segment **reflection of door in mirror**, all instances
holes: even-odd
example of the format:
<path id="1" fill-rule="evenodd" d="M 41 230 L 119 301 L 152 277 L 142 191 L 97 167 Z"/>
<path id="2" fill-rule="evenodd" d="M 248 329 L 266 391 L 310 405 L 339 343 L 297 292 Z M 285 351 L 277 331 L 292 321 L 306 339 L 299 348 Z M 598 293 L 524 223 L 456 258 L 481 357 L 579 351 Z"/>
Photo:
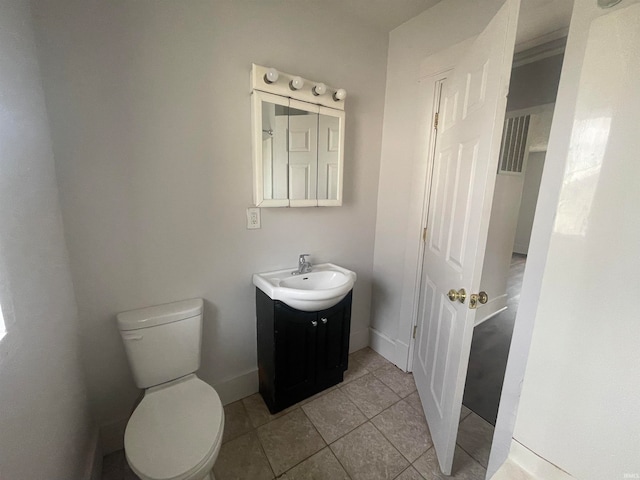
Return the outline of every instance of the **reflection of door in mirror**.
<path id="1" fill-rule="evenodd" d="M 287 177 L 288 163 L 286 148 L 286 128 L 288 116 L 288 107 L 262 101 L 262 149 L 264 199 L 288 199 Z"/>
<path id="2" fill-rule="evenodd" d="M 317 185 L 318 195 L 318 199 L 327 199 L 336 200 L 338 196 L 339 158 L 340 143 L 339 139 L 340 131 L 340 118 L 321 114 L 319 118 L 318 151 L 318 180 Z"/>
<path id="3" fill-rule="evenodd" d="M 293 108 L 289 108 L 288 144 L 289 160 L 289 200 L 309 200 L 316 199 L 317 161 L 318 146 L 317 148 L 318 113 Z"/>

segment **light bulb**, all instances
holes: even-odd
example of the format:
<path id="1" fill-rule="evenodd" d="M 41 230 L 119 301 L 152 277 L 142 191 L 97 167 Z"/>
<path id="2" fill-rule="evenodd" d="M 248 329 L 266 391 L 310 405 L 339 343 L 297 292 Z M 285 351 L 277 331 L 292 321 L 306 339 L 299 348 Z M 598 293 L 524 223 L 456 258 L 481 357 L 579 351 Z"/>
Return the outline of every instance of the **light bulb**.
<path id="1" fill-rule="evenodd" d="M 339 89 L 334 93 L 333 97 L 335 101 L 340 101 L 345 99 L 347 95 L 347 93 L 345 89 Z"/>
<path id="2" fill-rule="evenodd" d="M 278 80 L 279 76 L 279 72 L 274 68 L 269 68 L 265 74 L 264 76 L 264 80 L 267 84 L 271 84 L 276 82 Z"/>
<path id="3" fill-rule="evenodd" d="M 298 90 L 302 88 L 304 84 L 304 82 L 302 78 L 298 76 L 294 76 L 291 80 L 289 84 L 291 89 L 294 90 Z"/>
<path id="4" fill-rule="evenodd" d="M 323 83 L 318 83 L 313 87 L 312 92 L 315 96 L 325 95 L 327 89 L 326 85 Z"/>

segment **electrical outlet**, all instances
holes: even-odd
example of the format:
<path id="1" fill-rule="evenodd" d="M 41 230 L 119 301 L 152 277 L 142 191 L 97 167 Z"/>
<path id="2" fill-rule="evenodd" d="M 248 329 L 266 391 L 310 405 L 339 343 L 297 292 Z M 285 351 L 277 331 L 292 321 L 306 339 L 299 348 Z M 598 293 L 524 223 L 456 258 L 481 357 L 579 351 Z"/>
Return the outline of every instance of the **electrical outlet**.
<path id="1" fill-rule="evenodd" d="M 261 227 L 260 208 L 255 207 L 247 208 L 247 229 L 260 229 Z"/>

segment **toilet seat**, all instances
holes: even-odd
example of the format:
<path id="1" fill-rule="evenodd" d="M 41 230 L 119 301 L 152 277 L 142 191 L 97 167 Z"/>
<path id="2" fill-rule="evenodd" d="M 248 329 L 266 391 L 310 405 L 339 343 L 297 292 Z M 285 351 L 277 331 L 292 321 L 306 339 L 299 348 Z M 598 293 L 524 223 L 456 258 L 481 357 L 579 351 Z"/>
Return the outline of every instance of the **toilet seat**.
<path id="1" fill-rule="evenodd" d="M 127 460 L 135 473 L 145 480 L 187 480 L 206 465 L 217 453 L 221 443 L 224 424 L 224 414 L 222 405 L 216 390 L 192 374 L 180 379 L 147 390 L 143 399 L 131 416 L 125 432 L 124 443 Z"/>

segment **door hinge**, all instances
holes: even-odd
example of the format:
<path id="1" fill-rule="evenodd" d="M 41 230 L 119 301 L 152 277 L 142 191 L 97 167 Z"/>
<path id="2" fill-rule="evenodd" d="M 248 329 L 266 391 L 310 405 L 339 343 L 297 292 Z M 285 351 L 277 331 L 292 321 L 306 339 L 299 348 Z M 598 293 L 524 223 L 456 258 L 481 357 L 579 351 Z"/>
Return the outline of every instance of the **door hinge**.
<path id="1" fill-rule="evenodd" d="M 417 325 L 414 325 L 413 330 L 413 334 L 412 336 L 414 340 L 416 338 L 417 326 Z"/>
<path id="2" fill-rule="evenodd" d="M 437 112 L 435 113 L 434 122 L 434 129 L 436 129 L 437 131 L 439 120 L 439 112 Z"/>
<path id="3" fill-rule="evenodd" d="M 422 241 L 425 242 L 426 242 L 427 234 L 427 227 L 425 227 L 423 228 L 422 237 Z"/>

